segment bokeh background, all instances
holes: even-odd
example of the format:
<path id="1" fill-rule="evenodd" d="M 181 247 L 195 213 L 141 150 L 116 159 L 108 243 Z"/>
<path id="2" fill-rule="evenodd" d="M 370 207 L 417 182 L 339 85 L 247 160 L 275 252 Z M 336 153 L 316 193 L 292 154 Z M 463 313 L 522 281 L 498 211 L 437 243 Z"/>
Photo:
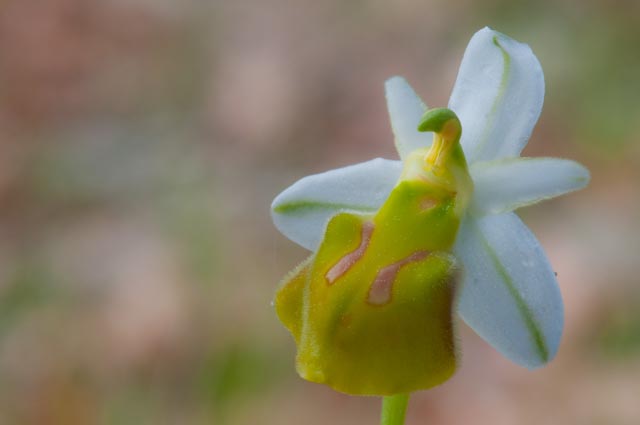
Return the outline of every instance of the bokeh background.
<path id="1" fill-rule="evenodd" d="M 413 395 L 407 424 L 640 424 L 640 139 L 640 2 L 633 0 L 488 1 L 406 0 L 397 1 L 229 0 L 4 0 L 0 2 L 0 423 L 34 425 L 119 424 L 377 424 L 379 400 L 344 396 L 295 376 L 293 341 L 277 320 L 270 304 L 278 280 L 307 253 L 276 232 L 269 218 L 269 202 L 278 192 L 302 176 L 377 157 L 395 158 L 383 94 L 384 79 L 403 74 L 431 106 L 445 106 L 466 44 L 473 33 L 486 24 L 532 46 L 545 71 L 547 92 L 544 110 L 525 155 L 575 158 L 590 168 L 593 180 L 587 190 L 519 211 L 544 246 L 558 276 L 566 307 L 566 330 L 558 356 L 547 368 L 532 372 L 509 363 L 460 323 L 463 363 L 456 376 L 442 387 Z"/>

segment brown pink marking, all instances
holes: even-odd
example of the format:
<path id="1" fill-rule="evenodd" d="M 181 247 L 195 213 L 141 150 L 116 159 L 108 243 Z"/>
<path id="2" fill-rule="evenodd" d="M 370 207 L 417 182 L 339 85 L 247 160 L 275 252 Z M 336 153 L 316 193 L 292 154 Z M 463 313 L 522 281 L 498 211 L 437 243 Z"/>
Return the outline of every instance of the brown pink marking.
<path id="1" fill-rule="evenodd" d="M 360 245 L 353 251 L 343 256 L 325 275 L 328 285 L 332 284 L 352 267 L 364 254 L 369 244 L 374 228 L 373 222 L 363 222 Z"/>
<path id="2" fill-rule="evenodd" d="M 421 211 L 425 211 L 433 208 L 438 205 L 439 201 L 435 198 L 431 197 L 424 197 L 420 202 L 420 207 Z"/>
<path id="3" fill-rule="evenodd" d="M 428 256 L 428 251 L 417 251 L 407 257 L 383 268 L 378 272 L 370 288 L 367 301 L 373 305 L 382 305 L 386 304 L 391 300 L 393 284 L 400 269 L 404 266 L 410 263 L 422 260 Z"/>

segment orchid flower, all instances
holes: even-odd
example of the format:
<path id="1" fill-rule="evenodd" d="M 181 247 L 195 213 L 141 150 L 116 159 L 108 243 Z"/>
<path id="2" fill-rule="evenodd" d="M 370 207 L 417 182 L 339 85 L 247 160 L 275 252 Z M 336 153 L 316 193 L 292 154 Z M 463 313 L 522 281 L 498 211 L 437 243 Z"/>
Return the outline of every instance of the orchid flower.
<path id="1" fill-rule="evenodd" d="M 298 372 L 307 379 L 327 384 L 340 391 L 355 394 L 395 395 L 436 385 L 447 379 L 455 369 L 456 343 L 450 334 L 450 307 L 491 346 L 517 364 L 534 370 L 550 361 L 557 352 L 563 328 L 563 304 L 555 274 L 538 241 L 513 210 L 583 188 L 590 181 L 587 169 L 567 159 L 519 157 L 541 112 L 544 94 L 543 71 L 529 47 L 486 27 L 473 36 L 464 55 L 448 108 L 429 109 L 402 77 L 392 77 L 385 84 L 388 109 L 400 161 L 380 158 L 302 178 L 276 197 L 271 207 L 274 224 L 285 236 L 314 253 L 285 279 L 276 296 L 276 310 L 298 343 Z M 418 214 L 425 213 L 430 227 L 402 210 L 408 193 L 420 193 Z M 353 303 L 360 293 L 369 298 L 358 307 Z M 398 279 L 410 286 L 411 290 L 399 288 Z M 420 280 L 432 282 L 431 286 L 420 287 Z M 382 304 L 389 310 L 373 309 Z M 387 238 L 376 243 L 376 235 Z M 362 323 L 372 323 L 369 331 Z M 363 284 L 366 289 L 352 289 Z M 361 377 L 368 372 L 373 378 Z"/>

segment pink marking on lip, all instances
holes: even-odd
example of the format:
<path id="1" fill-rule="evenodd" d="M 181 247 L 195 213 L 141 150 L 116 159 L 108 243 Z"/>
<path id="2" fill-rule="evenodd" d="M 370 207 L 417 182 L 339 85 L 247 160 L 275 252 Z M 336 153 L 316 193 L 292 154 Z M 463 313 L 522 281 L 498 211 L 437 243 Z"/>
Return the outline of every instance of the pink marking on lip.
<path id="1" fill-rule="evenodd" d="M 400 269 L 404 266 L 410 263 L 422 260 L 428 256 L 428 251 L 417 251 L 409 256 L 390 265 L 386 266 L 379 271 L 370 288 L 367 300 L 371 305 L 383 305 L 391 301 L 393 284 Z"/>
<path id="2" fill-rule="evenodd" d="M 361 241 L 359 246 L 353 251 L 343 256 L 325 275 L 328 285 L 332 284 L 352 267 L 364 254 L 369 244 L 374 228 L 373 222 L 364 222 L 362 228 Z"/>
<path id="3" fill-rule="evenodd" d="M 435 198 L 430 197 L 426 197 L 421 200 L 419 205 L 421 210 L 424 211 L 431 209 L 438 205 L 438 200 Z"/>

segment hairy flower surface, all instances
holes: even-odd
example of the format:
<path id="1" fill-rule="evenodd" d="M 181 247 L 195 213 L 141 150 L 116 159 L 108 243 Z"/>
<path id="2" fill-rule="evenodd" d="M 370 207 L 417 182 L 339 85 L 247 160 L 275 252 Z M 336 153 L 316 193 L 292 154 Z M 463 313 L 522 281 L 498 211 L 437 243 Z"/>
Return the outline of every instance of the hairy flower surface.
<path id="1" fill-rule="evenodd" d="M 277 314 L 296 339 L 298 372 L 305 378 L 351 394 L 398 394 L 431 387 L 447 380 L 456 368 L 456 353 L 451 314 L 456 310 L 469 326 L 497 350 L 516 363 L 531 369 L 544 365 L 556 355 L 563 327 L 563 305 L 555 275 L 538 241 L 512 210 L 585 187 L 590 177 L 586 169 L 573 161 L 553 158 L 519 158 L 539 116 L 544 98 L 544 81 L 541 66 L 529 47 L 486 27 L 473 35 L 464 56 L 448 107 L 429 110 L 404 79 L 395 76 L 386 82 L 386 96 L 395 142 L 401 161 L 377 159 L 303 178 L 276 197 L 272 205 L 273 222 L 284 235 L 314 253 L 284 280 L 275 296 Z"/>

